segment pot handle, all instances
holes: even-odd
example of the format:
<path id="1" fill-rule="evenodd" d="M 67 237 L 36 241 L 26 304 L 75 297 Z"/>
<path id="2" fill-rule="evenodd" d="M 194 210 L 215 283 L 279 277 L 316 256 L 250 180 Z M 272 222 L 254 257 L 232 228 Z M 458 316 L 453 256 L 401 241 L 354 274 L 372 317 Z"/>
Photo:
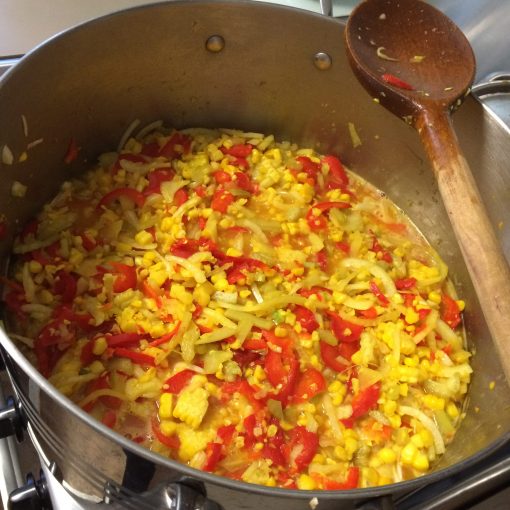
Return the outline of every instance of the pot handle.
<path id="1" fill-rule="evenodd" d="M 106 497 L 105 501 L 107 504 L 106 508 L 113 510 L 128 508 L 149 509 L 155 508 L 173 510 L 223 510 L 223 507 L 217 503 L 207 498 L 205 486 L 202 482 L 189 478 L 183 478 L 178 481 L 170 483 L 163 483 L 151 490 L 126 498 L 118 488 L 112 484 L 107 484 L 105 492 Z M 99 508 L 95 504 L 93 508 Z"/>
<path id="2" fill-rule="evenodd" d="M 333 16 L 333 7 L 332 0 L 319 0 L 320 4 L 321 13 L 326 16 L 331 17 Z"/>

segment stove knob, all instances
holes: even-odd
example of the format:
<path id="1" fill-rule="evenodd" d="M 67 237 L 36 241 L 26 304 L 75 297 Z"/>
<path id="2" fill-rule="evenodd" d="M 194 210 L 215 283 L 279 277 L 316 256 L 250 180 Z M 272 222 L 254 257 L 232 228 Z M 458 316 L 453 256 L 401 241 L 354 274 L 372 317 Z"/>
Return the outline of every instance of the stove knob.
<path id="1" fill-rule="evenodd" d="M 52 506 L 44 474 L 41 469 L 39 480 L 36 480 L 31 472 L 27 476 L 25 485 L 15 490 L 9 495 L 9 499 L 7 507 L 8 510 L 52 510 Z"/>
<path id="2" fill-rule="evenodd" d="M 19 442 L 23 441 L 23 433 L 24 425 L 23 416 L 21 406 L 18 400 L 11 396 L 6 399 L 6 406 L 0 409 L 0 438 L 4 438 L 15 435 L 18 441 Z"/>

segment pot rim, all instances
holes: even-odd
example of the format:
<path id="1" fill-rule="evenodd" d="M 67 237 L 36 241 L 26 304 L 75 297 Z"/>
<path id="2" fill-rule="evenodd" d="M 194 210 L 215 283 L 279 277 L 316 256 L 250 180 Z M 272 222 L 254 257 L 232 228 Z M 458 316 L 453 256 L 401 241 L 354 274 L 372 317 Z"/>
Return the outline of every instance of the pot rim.
<path id="1" fill-rule="evenodd" d="M 510 440 L 510 430 L 492 443 L 466 459 L 425 475 L 421 477 L 382 486 L 347 490 L 304 490 L 269 487 L 235 480 L 196 469 L 156 453 L 126 438 L 95 419 L 67 397 L 56 390 L 46 378 L 40 374 L 9 337 L 4 329 L 0 328 L 0 344 L 5 350 L 7 354 L 40 389 L 66 410 L 70 412 L 96 431 L 122 447 L 145 459 L 173 470 L 211 484 L 233 490 L 275 497 L 288 497 L 305 500 L 316 498 L 327 500 L 347 500 L 357 498 L 376 498 L 393 494 L 408 492 L 460 472 L 482 460 Z M 325 16 L 321 14 L 303 9 L 257 0 L 169 0 L 128 8 L 85 21 L 56 34 L 36 46 L 20 59 L 18 63 L 6 72 L 0 79 L 0 87 L 15 75 L 20 67 L 30 65 L 31 60 L 37 57 L 41 51 L 45 51 L 68 34 L 98 22 L 102 22 L 110 18 L 122 16 L 135 11 L 155 9 L 170 5 L 235 4 L 241 8 L 250 8 L 287 11 L 305 18 L 320 18 L 322 23 L 333 23 L 345 26 L 345 21 Z"/>

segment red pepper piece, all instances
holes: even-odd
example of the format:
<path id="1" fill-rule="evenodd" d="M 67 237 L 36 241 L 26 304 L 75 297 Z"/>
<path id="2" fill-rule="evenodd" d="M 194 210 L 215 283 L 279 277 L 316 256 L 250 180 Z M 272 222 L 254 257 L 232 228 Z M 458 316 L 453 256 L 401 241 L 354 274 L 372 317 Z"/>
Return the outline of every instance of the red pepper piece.
<path id="1" fill-rule="evenodd" d="M 110 335 L 106 336 L 106 340 L 109 347 L 117 347 L 124 346 L 122 347 L 133 346 L 139 344 L 141 340 L 146 338 L 146 335 L 143 335 L 135 333 L 119 333 L 121 334 Z"/>
<path id="2" fill-rule="evenodd" d="M 121 187 L 113 190 L 102 197 L 98 204 L 98 208 L 106 207 L 119 198 L 124 197 L 130 200 L 134 203 L 139 207 L 142 208 L 145 202 L 145 198 L 144 194 L 140 192 L 133 188 L 125 187 Z"/>
<path id="3" fill-rule="evenodd" d="M 221 152 L 228 155 L 232 156 L 236 158 L 247 158 L 251 153 L 253 149 L 253 146 L 249 144 L 236 144 L 229 148 L 224 146 L 220 147 Z"/>
<path id="4" fill-rule="evenodd" d="M 126 348 L 122 347 L 118 347 L 113 350 L 113 354 L 118 357 L 127 358 L 137 364 L 155 366 L 155 360 L 153 356 L 139 352 L 130 350 Z"/>
<path id="5" fill-rule="evenodd" d="M 108 427 L 113 429 L 116 423 L 117 419 L 117 412 L 111 409 L 107 409 L 103 415 L 102 420 L 101 418 L 102 423 Z"/>
<path id="6" fill-rule="evenodd" d="M 278 346 L 282 350 L 279 352 L 269 349 L 264 361 L 264 366 L 265 372 L 269 381 L 275 388 L 278 387 L 278 392 L 270 397 L 280 401 L 285 405 L 292 394 L 299 374 L 299 362 L 289 340 L 276 337 L 274 333 L 265 331 L 263 334 L 269 342 Z"/>
<path id="7" fill-rule="evenodd" d="M 77 159 L 80 148 L 78 146 L 75 138 L 73 136 L 70 140 L 64 159 L 64 163 L 66 164 L 70 164 L 72 162 Z"/>
<path id="8" fill-rule="evenodd" d="M 407 278 L 404 278 L 395 280 L 395 285 L 398 291 L 399 290 L 409 290 L 416 286 L 417 281 L 415 278 L 411 277 Z"/>
<path id="9" fill-rule="evenodd" d="M 232 204 L 234 200 L 234 196 L 228 191 L 219 187 L 215 192 L 212 198 L 211 204 L 211 208 L 216 211 L 223 213 L 226 213 L 228 208 L 230 204 Z"/>
<path id="10" fill-rule="evenodd" d="M 76 313 L 70 307 L 66 305 L 62 305 L 54 309 L 53 318 L 58 321 L 62 321 L 66 320 L 72 323 L 78 325 L 82 329 L 86 331 L 90 331 L 97 328 L 91 324 L 93 318 L 91 314 L 87 313 Z"/>
<path id="11" fill-rule="evenodd" d="M 97 243 L 95 239 L 91 237 L 85 232 L 81 234 L 80 235 L 81 238 L 83 247 L 88 253 L 96 248 L 98 243 Z"/>
<path id="12" fill-rule="evenodd" d="M 243 343 L 242 348 L 248 350 L 263 350 L 267 349 L 267 344 L 265 340 L 261 338 L 260 339 L 254 338 L 248 338 L 250 339 L 246 339 Z"/>
<path id="13" fill-rule="evenodd" d="M 291 472 L 298 473 L 302 472 L 310 463 L 317 452 L 319 444 L 319 439 L 317 434 L 309 431 L 303 426 L 296 426 L 290 433 L 290 437 L 287 444 L 283 447 L 285 457 L 291 471 Z"/>
<path id="14" fill-rule="evenodd" d="M 225 456 L 223 452 L 223 444 L 215 442 L 211 442 L 206 445 L 205 454 L 206 452 L 206 460 L 204 464 L 202 469 L 208 472 L 212 472 L 216 469 L 217 465 Z"/>
<path id="15" fill-rule="evenodd" d="M 180 327 L 181 323 L 181 321 L 177 321 L 176 325 L 172 331 L 154 340 L 149 343 L 149 346 L 153 347 L 157 347 L 171 340 L 177 333 Z"/>
<path id="16" fill-rule="evenodd" d="M 343 189 L 349 184 L 349 180 L 346 172 L 341 162 L 337 157 L 331 155 L 327 155 L 323 157 L 322 161 L 328 165 L 329 169 L 327 180 L 327 187 L 330 189 Z"/>
<path id="17" fill-rule="evenodd" d="M 377 284 L 372 279 L 369 284 L 370 291 L 375 295 L 381 305 L 385 307 L 389 305 L 389 301 L 388 299 L 382 292 L 379 288 Z"/>
<path id="18" fill-rule="evenodd" d="M 307 176 L 315 182 L 317 178 L 318 173 L 321 171 L 321 167 L 320 163 L 313 162 L 311 159 L 305 156 L 297 156 L 296 161 L 300 163 L 302 172 L 307 174 Z"/>
<path id="19" fill-rule="evenodd" d="M 173 435 L 169 436 L 166 435 L 161 431 L 160 426 L 156 418 L 152 418 L 151 425 L 152 431 L 154 435 L 157 440 L 168 448 L 172 450 L 178 450 L 180 446 L 180 442 L 178 437 Z"/>
<path id="20" fill-rule="evenodd" d="M 69 273 L 64 270 L 60 270 L 56 273 L 53 288 L 54 293 L 60 296 L 63 303 L 71 303 L 76 296 L 77 290 L 77 279 L 73 274 Z"/>
<path id="21" fill-rule="evenodd" d="M 333 346 L 325 342 L 321 341 L 320 346 L 321 357 L 326 365 L 337 372 L 343 372 L 349 367 L 342 362 L 337 358 L 340 356 L 350 362 L 351 355 L 359 349 L 357 348 L 351 352 L 350 357 L 343 352 L 341 352 L 341 348 L 345 349 L 348 346 L 352 346 L 357 347 L 357 343 L 348 344 L 344 344 L 340 343 L 336 346 Z"/>
<path id="22" fill-rule="evenodd" d="M 181 188 L 175 192 L 174 197 L 174 201 L 177 206 L 181 206 L 182 205 L 187 201 L 189 197 L 187 192 L 185 189 Z"/>
<path id="23" fill-rule="evenodd" d="M 324 489 L 329 490 L 348 490 L 357 488 L 359 483 L 359 474 L 360 476 L 359 468 L 353 466 L 348 468 L 347 476 L 344 482 L 339 482 L 335 480 L 332 480 L 325 478 L 323 480 Z"/>
<path id="24" fill-rule="evenodd" d="M 341 420 L 344 425 L 349 428 L 352 428 L 356 419 L 363 416 L 371 410 L 377 408 L 377 401 L 380 396 L 381 385 L 379 382 L 364 389 L 354 396 L 351 403 L 353 411 L 352 415 L 348 419 Z"/>
<path id="25" fill-rule="evenodd" d="M 228 445 L 232 441 L 234 434 L 236 430 L 235 425 L 231 424 L 232 425 L 225 425 L 218 428 L 217 433 L 218 439 L 219 437 L 221 441 L 224 445 Z"/>
<path id="26" fill-rule="evenodd" d="M 172 134 L 170 138 L 163 147 L 160 148 L 159 154 L 169 159 L 173 159 L 181 155 L 185 155 L 190 153 L 192 139 L 188 135 L 176 132 Z"/>
<path id="27" fill-rule="evenodd" d="M 298 291 L 298 294 L 305 297 L 309 297 L 314 294 L 318 297 L 319 301 L 323 301 L 324 299 L 322 295 L 325 292 L 329 294 L 333 294 L 331 290 L 324 287 L 316 286 L 309 288 L 303 288 Z"/>
<path id="28" fill-rule="evenodd" d="M 441 299 L 440 311 L 442 320 L 448 324 L 453 330 L 460 324 L 461 320 L 461 312 L 459 307 L 456 301 L 446 294 L 442 294 Z"/>
<path id="29" fill-rule="evenodd" d="M 363 333 L 364 327 L 353 323 L 343 319 L 337 314 L 333 312 L 327 312 L 331 320 L 331 324 L 333 332 L 338 340 L 341 342 L 345 342 L 350 343 L 359 341 L 362 331 Z"/>
<path id="30" fill-rule="evenodd" d="M 369 319 L 373 319 L 377 318 L 378 314 L 376 308 L 374 307 L 370 307 L 369 309 L 365 310 L 359 310 L 359 314 L 364 317 Z"/>
<path id="31" fill-rule="evenodd" d="M 232 181 L 232 176 L 227 172 L 220 170 L 213 173 L 213 176 L 215 180 L 218 184 L 224 184 Z"/>
<path id="32" fill-rule="evenodd" d="M 179 394 L 190 381 L 192 377 L 197 374 L 194 371 L 187 369 L 177 373 L 166 380 L 163 387 L 165 392 L 167 392 L 175 394 Z"/>
<path id="33" fill-rule="evenodd" d="M 310 367 L 301 373 L 297 382 L 292 401 L 295 403 L 305 402 L 326 390 L 326 382 L 323 375 L 317 370 Z"/>
<path id="34" fill-rule="evenodd" d="M 80 360 L 83 366 L 87 366 L 91 364 L 94 360 L 96 360 L 98 356 L 96 356 L 93 352 L 94 344 L 94 340 L 90 340 L 83 346 L 80 355 Z"/>
<path id="35" fill-rule="evenodd" d="M 242 172 L 236 172 L 235 174 L 237 187 L 250 193 L 254 193 L 256 191 L 256 187 L 255 186 L 246 173 Z"/>
<path id="36" fill-rule="evenodd" d="M 154 193 L 159 194 L 161 193 L 161 183 L 170 181 L 175 177 L 175 173 L 172 169 L 168 168 L 157 168 L 149 173 L 147 177 L 148 179 L 148 186 L 144 189 L 143 194 L 147 196 Z"/>
<path id="37" fill-rule="evenodd" d="M 307 213 L 306 218 L 309 225 L 312 230 L 319 230 L 323 229 L 327 227 L 327 222 L 326 218 L 321 215 L 325 212 L 333 208 L 345 209 L 352 206 L 347 202 L 341 202 L 339 201 L 335 202 L 331 201 L 329 202 L 323 202 L 314 204 Z M 321 214 L 317 216 L 314 213 L 314 209 L 319 210 Z"/>
<path id="38" fill-rule="evenodd" d="M 382 79 L 387 83 L 398 88 L 404 89 L 407 90 L 414 90 L 414 87 L 408 83 L 401 79 L 391 74 L 387 73 L 386 73 L 382 75 Z"/>
<path id="39" fill-rule="evenodd" d="M 381 246 L 376 236 L 374 234 L 373 236 L 373 240 L 371 250 L 372 251 L 376 253 L 380 259 L 388 263 L 391 263 L 393 259 L 392 258 L 391 254 Z"/>
<path id="40" fill-rule="evenodd" d="M 294 310 L 294 314 L 296 315 L 296 319 L 307 332 L 311 333 L 319 328 L 319 324 L 316 319 L 314 313 L 306 307 L 299 305 L 295 305 Z"/>
<path id="41" fill-rule="evenodd" d="M 120 293 L 125 291 L 129 289 L 135 289 L 137 285 L 137 278 L 136 267 L 115 261 L 111 261 L 107 264 L 113 268 L 113 273 L 117 275 L 117 276 L 113 284 L 113 289 L 115 293 Z M 109 271 L 105 268 L 99 265 L 98 270 L 103 273 L 107 272 Z"/>
<path id="42" fill-rule="evenodd" d="M 89 394 L 93 393 L 95 391 L 103 389 L 111 389 L 111 385 L 109 381 L 109 377 L 108 374 L 105 374 L 92 381 L 87 385 L 87 389 L 86 393 Z M 102 404 L 111 409 L 117 409 L 122 405 L 122 400 L 118 398 L 111 396 L 102 396 L 97 399 L 102 403 Z"/>
<path id="43" fill-rule="evenodd" d="M 345 253 L 348 254 L 350 253 L 350 247 L 348 243 L 346 242 L 336 242 L 335 245 L 335 247 L 339 249 Z"/>
<path id="44" fill-rule="evenodd" d="M 229 398 L 233 394 L 237 392 L 244 396 L 250 403 L 255 410 L 258 411 L 262 409 L 262 402 L 255 396 L 256 390 L 252 387 L 249 384 L 246 380 L 242 379 L 237 380 L 232 382 L 225 382 L 221 387 L 222 399 Z"/>

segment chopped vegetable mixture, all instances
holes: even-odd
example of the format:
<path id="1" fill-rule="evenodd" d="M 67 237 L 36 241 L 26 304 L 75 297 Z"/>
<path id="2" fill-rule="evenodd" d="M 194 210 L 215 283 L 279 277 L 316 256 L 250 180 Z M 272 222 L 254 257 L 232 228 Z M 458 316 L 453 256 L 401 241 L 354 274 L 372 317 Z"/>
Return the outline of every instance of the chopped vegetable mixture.
<path id="1" fill-rule="evenodd" d="M 15 244 L 16 258 L 4 298 L 17 324 L 13 334 L 33 357 L 39 370 L 54 386 L 103 423 L 149 449 L 202 470 L 251 483 L 288 488 L 340 490 L 394 483 L 426 473 L 456 432 L 471 372 L 460 319 L 463 306 L 447 277 L 447 267 L 395 205 L 360 178 L 345 169 L 339 159 L 256 133 L 207 129 L 169 130 L 156 123 L 128 140 L 120 153 L 103 153 L 97 166 L 80 180 L 64 183 L 59 193 L 23 231 Z"/>

